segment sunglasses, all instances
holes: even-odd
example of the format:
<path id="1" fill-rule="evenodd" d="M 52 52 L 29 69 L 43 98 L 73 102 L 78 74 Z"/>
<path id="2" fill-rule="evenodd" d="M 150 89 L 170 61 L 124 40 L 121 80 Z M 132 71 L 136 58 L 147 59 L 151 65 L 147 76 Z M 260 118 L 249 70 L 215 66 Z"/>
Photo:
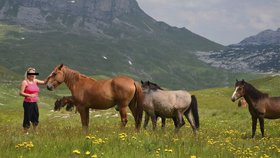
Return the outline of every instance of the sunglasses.
<path id="1" fill-rule="evenodd" d="M 39 75 L 39 73 L 27 73 L 27 75 Z"/>

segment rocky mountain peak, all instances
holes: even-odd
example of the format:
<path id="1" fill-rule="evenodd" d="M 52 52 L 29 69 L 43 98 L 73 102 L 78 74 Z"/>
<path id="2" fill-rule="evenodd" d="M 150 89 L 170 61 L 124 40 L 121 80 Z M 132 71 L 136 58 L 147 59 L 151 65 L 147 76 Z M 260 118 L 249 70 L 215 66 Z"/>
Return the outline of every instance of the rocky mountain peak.
<path id="1" fill-rule="evenodd" d="M 142 13 L 142 11 L 135 0 L 1 0 L 0 5 L 0 20 L 12 21 L 25 26 L 38 29 L 46 28 L 50 28 L 54 26 L 63 27 L 70 27 L 76 29 L 82 28 L 88 31 L 93 32 L 98 31 L 99 25 L 103 27 L 109 24 L 116 18 L 126 14 L 137 13 Z"/>
<path id="2" fill-rule="evenodd" d="M 241 41 L 238 45 L 280 45 L 280 29 L 279 27 L 276 31 L 270 30 L 271 29 L 265 30 L 256 35 L 248 37 Z"/>
<path id="3" fill-rule="evenodd" d="M 274 73 L 279 73 L 280 71 L 279 64 L 280 66 L 280 27 L 275 31 L 268 29 L 261 32 L 256 35 L 246 38 L 237 44 L 229 45 L 226 49 L 218 51 L 206 52 L 202 52 L 198 53 L 199 58 L 203 61 L 212 65 L 216 67 L 220 67 L 234 71 L 239 72 L 251 72 Z"/>

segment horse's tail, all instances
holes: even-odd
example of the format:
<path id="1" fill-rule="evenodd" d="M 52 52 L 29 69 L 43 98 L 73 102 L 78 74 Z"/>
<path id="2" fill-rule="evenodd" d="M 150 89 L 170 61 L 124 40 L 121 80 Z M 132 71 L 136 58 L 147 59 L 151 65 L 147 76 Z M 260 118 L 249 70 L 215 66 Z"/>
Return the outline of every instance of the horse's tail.
<path id="1" fill-rule="evenodd" d="M 192 114 L 193 114 L 195 125 L 195 126 L 198 130 L 199 126 L 199 118 L 198 109 L 197 100 L 195 96 L 196 95 L 191 95 L 191 106 L 190 104 Z"/>
<path id="2" fill-rule="evenodd" d="M 141 85 L 137 82 L 134 82 L 135 88 L 135 92 L 133 100 L 134 100 L 134 105 L 131 105 L 131 102 L 130 104 L 130 108 L 134 114 L 135 122 L 135 126 L 137 130 L 139 130 L 141 126 L 142 119 L 143 113 L 143 108 L 142 103 L 143 105 L 144 96 Z M 132 106 L 134 107 L 131 107 Z"/>

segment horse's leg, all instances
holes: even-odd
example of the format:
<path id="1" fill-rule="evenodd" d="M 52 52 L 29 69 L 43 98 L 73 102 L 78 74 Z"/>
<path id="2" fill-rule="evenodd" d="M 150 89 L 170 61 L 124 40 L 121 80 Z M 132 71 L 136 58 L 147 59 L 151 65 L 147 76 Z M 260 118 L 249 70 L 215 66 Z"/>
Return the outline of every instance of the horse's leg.
<path id="1" fill-rule="evenodd" d="M 176 128 L 178 127 L 178 122 L 177 117 L 172 117 L 175 129 Z"/>
<path id="2" fill-rule="evenodd" d="M 153 130 L 157 129 L 156 128 L 157 116 L 156 115 L 152 115 L 151 117 L 153 126 Z"/>
<path id="3" fill-rule="evenodd" d="M 264 136 L 264 118 L 262 114 L 259 118 L 260 128 L 262 135 L 263 138 Z"/>
<path id="4" fill-rule="evenodd" d="M 129 106 L 130 111 L 131 111 L 134 118 L 135 123 L 135 127 L 137 128 L 141 128 L 137 126 L 141 126 L 142 125 L 137 122 L 140 121 L 136 118 L 138 117 L 137 114 L 136 110 L 137 110 L 135 107 L 135 100 L 134 102 L 135 98 L 133 98 L 133 100 L 129 103 L 128 107 Z M 117 104 L 118 108 L 119 110 L 119 107 Z M 145 125 L 144 123 L 144 127 L 145 129 Z M 141 117 L 142 119 L 142 116 Z M 146 121 L 146 118 L 145 119 Z"/>
<path id="5" fill-rule="evenodd" d="M 252 138 L 256 137 L 255 136 L 256 129 L 257 121 L 257 117 L 253 116 L 252 117 Z"/>
<path id="6" fill-rule="evenodd" d="M 184 122 L 183 114 L 182 116 L 182 126 L 185 125 L 185 120 Z"/>
<path id="7" fill-rule="evenodd" d="M 80 105 L 77 105 L 77 109 L 80 114 L 81 121 L 82 125 L 82 127 L 85 133 L 87 133 L 88 129 L 88 125 L 87 116 L 88 115 L 90 114 L 87 114 L 88 110 L 86 110 L 86 108 Z"/>
<path id="8" fill-rule="evenodd" d="M 178 110 L 178 114 L 179 128 L 181 128 L 184 124 L 186 122 L 183 122 L 183 114 L 179 111 Z"/>
<path id="9" fill-rule="evenodd" d="M 176 131 L 178 131 L 184 124 L 182 120 L 183 120 L 182 114 L 181 111 L 177 110 L 177 114 L 176 118 L 177 120 L 177 124 Z"/>
<path id="10" fill-rule="evenodd" d="M 196 126 L 194 120 L 194 116 L 192 114 L 190 109 L 187 113 L 184 113 L 184 114 L 191 126 L 194 134 L 196 134 Z"/>
<path id="11" fill-rule="evenodd" d="M 88 128 L 89 124 L 89 108 L 85 108 L 86 120 L 86 125 Z"/>
<path id="12" fill-rule="evenodd" d="M 143 126 L 145 130 L 147 126 L 149 121 L 150 116 L 149 115 L 146 111 L 145 114 L 144 126 Z"/>
<path id="13" fill-rule="evenodd" d="M 166 118 L 165 117 L 161 117 L 162 121 L 162 128 L 164 128 L 166 123 Z"/>
<path id="14" fill-rule="evenodd" d="M 127 121 L 127 115 L 126 106 L 123 105 L 118 107 L 120 107 L 119 113 L 120 111 L 121 121 L 121 127 L 125 127 L 127 123 L 128 119 Z"/>

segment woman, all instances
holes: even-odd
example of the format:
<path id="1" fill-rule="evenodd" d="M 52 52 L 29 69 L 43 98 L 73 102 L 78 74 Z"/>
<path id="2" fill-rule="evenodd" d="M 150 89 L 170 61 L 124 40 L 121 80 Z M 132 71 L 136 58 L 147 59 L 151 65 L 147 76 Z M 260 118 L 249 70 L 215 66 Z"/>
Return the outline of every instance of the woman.
<path id="1" fill-rule="evenodd" d="M 37 103 L 38 99 L 38 95 L 40 90 L 38 86 L 36 85 L 41 84 L 46 84 L 46 80 L 43 81 L 41 80 L 36 79 L 36 75 L 38 75 L 38 74 L 34 68 L 28 68 L 26 72 L 25 73 L 25 79 L 22 81 L 20 91 L 20 95 L 24 97 L 23 108 L 24 106 L 24 114 L 23 125 L 24 131 L 27 135 L 28 134 L 28 130 L 30 127 L 30 122 L 32 122 L 33 128 L 36 133 L 36 127 L 38 126 L 39 120 L 39 112 Z"/>

